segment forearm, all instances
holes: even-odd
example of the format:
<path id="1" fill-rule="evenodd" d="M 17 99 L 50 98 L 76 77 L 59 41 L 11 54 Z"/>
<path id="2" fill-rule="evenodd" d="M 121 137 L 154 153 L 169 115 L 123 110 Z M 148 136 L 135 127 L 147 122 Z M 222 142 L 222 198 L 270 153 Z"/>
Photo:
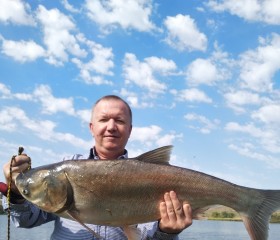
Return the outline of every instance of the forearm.
<path id="1" fill-rule="evenodd" d="M 11 213 L 10 211 L 12 221 L 16 227 L 29 228 L 35 227 L 50 221 L 54 220 L 56 217 L 55 215 L 47 213 L 41 210 L 34 205 L 29 202 L 25 200 L 18 201 L 19 203 L 20 204 L 11 203 Z M 7 211 L 8 207 L 7 197 L 3 197 L 2 201 L 4 210 Z"/>

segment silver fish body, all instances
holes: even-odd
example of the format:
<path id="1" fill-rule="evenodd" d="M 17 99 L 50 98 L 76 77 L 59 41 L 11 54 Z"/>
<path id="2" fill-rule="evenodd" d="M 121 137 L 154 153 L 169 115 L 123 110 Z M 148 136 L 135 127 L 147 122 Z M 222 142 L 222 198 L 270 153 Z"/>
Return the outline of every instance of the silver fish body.
<path id="1" fill-rule="evenodd" d="M 80 222 L 112 226 L 125 226 L 158 220 L 160 218 L 159 205 L 163 200 L 164 193 L 172 190 L 176 192 L 180 200 L 191 204 L 194 218 L 198 218 L 201 213 L 213 205 L 222 205 L 230 207 L 240 213 L 246 228 L 252 240 L 265 240 L 268 236 L 268 225 L 271 214 L 280 208 L 280 190 L 262 190 L 243 187 L 203 173 L 192 170 L 169 165 L 168 163 L 171 147 L 167 146 L 143 154 L 135 159 L 119 160 L 70 160 L 33 169 L 19 175 L 16 180 L 16 185 L 26 199 L 45 211 L 54 213 L 69 218 L 69 215 Z"/>

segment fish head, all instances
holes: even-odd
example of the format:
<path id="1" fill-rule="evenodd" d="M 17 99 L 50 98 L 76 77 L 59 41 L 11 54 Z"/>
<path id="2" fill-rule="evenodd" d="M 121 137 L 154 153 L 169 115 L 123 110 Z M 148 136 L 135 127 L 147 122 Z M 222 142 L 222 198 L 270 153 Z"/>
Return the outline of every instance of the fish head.
<path id="1" fill-rule="evenodd" d="M 43 210 L 49 212 L 60 212 L 64 210 L 71 202 L 71 198 L 73 197 L 72 190 L 71 186 L 64 171 L 60 171 L 47 169 L 37 169 L 35 168 L 23 173 L 20 173 L 17 177 L 15 183 L 18 189 L 24 198 L 30 202 L 36 205 Z"/>

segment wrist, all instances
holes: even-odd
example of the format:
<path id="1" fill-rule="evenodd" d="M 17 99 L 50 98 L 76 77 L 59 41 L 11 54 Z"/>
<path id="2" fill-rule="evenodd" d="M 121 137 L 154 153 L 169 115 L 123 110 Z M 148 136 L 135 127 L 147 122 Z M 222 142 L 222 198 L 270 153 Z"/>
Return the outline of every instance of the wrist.
<path id="1" fill-rule="evenodd" d="M 162 228 L 160 225 L 160 221 L 158 221 L 158 231 L 163 233 L 166 234 L 173 235 L 177 235 L 181 233 L 183 231 L 181 230 L 173 230 L 169 228 L 168 229 L 166 228 Z"/>

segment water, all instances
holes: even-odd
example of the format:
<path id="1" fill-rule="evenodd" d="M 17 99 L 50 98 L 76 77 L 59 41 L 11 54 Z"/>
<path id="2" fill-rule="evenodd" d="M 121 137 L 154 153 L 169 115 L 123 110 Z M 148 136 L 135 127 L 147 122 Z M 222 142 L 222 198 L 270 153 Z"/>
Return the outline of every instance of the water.
<path id="1" fill-rule="evenodd" d="M 242 222 L 213 221 L 194 221 L 193 225 L 182 233 L 180 235 L 180 239 L 193 240 L 249 240 L 249 237 Z M 36 228 L 30 229 L 23 229 L 15 228 L 11 223 L 11 236 L 10 240 L 22 239 L 29 240 L 47 240 L 49 239 L 53 229 L 53 223 L 48 223 Z M 0 240 L 7 240 L 7 216 L 4 215 L 0 215 Z M 280 232 L 280 224 L 270 224 L 270 235 L 269 240 L 279 240 Z"/>

